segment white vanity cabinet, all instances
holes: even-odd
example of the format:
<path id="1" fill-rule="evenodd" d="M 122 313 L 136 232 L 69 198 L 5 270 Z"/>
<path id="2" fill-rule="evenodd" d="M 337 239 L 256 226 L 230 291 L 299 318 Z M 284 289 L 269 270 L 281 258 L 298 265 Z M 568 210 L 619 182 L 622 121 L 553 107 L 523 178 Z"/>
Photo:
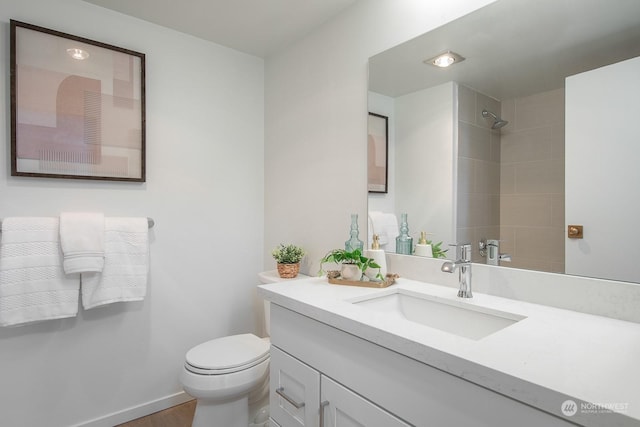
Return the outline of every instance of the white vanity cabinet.
<path id="1" fill-rule="evenodd" d="M 343 427 L 363 425 L 370 427 L 410 427 L 407 424 L 312 368 L 274 346 L 271 346 L 271 359 L 270 410 L 272 421 L 283 427 L 315 426 L 324 427 Z"/>
<path id="2" fill-rule="evenodd" d="M 521 427 L 550 427 L 575 425 L 560 418 L 539 410 L 408 357 L 273 303 L 271 307 L 271 370 L 270 399 L 271 417 L 280 427 L 349 427 L 356 426 L 379 427 L 412 426 L 424 427 L 459 426 L 497 427 L 517 425 Z"/>

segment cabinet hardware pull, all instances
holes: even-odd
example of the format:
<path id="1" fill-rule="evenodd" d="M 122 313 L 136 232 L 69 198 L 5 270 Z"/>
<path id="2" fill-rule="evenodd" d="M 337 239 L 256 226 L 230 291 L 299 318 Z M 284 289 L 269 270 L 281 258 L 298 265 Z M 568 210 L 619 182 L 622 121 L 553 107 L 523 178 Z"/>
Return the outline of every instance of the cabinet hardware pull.
<path id="1" fill-rule="evenodd" d="M 329 401 L 326 401 L 326 400 L 320 403 L 320 418 L 319 423 L 320 427 L 324 427 L 324 410 L 325 406 L 329 405 Z"/>
<path id="2" fill-rule="evenodd" d="M 284 391 L 284 387 L 280 387 L 276 389 L 276 393 L 283 398 L 297 409 L 299 409 L 305 406 L 305 402 L 297 402 L 290 397 L 285 394 Z"/>

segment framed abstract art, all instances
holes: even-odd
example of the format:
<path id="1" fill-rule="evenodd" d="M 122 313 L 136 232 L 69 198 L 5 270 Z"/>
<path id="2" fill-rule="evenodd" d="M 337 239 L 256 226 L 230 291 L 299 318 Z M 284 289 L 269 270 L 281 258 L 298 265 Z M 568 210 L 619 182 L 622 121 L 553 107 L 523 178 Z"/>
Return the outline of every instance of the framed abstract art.
<path id="1" fill-rule="evenodd" d="M 369 113 L 368 118 L 368 146 L 367 150 L 368 156 L 368 192 L 373 193 L 387 193 L 388 167 L 388 117 L 373 113 Z"/>
<path id="2" fill-rule="evenodd" d="M 141 53 L 17 21 L 10 21 L 11 150 L 11 168 L 13 176 L 24 176 L 145 182 L 145 56 Z"/>

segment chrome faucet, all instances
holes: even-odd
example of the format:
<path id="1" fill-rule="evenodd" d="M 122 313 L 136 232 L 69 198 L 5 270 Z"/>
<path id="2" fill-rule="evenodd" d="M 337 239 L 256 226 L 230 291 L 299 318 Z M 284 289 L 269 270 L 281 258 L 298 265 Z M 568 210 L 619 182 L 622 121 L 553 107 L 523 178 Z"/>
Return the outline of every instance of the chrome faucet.
<path id="1" fill-rule="evenodd" d="M 512 260 L 511 255 L 506 253 L 500 253 L 500 244 L 501 240 L 491 239 L 484 239 L 484 238 L 479 241 L 480 256 L 486 257 L 486 263 L 489 265 L 494 265 L 496 266 L 500 265 L 500 261 L 507 262 L 511 262 Z"/>
<path id="2" fill-rule="evenodd" d="M 471 273 L 471 244 L 465 243 L 467 244 L 451 245 L 457 247 L 456 254 L 456 261 L 445 261 L 441 267 L 441 271 L 449 273 L 453 273 L 459 267 L 459 290 L 457 296 L 463 298 L 472 298 Z"/>

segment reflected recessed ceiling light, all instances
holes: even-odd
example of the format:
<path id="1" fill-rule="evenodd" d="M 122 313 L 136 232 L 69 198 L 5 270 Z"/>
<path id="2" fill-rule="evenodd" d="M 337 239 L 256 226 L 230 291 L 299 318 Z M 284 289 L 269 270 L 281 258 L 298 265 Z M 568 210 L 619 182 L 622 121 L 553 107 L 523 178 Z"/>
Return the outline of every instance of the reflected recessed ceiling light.
<path id="1" fill-rule="evenodd" d="M 422 61 L 427 64 L 432 65 L 443 68 L 448 67 L 454 64 L 465 60 L 465 58 L 454 52 L 448 51 L 429 59 Z"/>
<path id="2" fill-rule="evenodd" d="M 66 50 L 69 55 L 74 59 L 79 60 L 83 60 L 88 58 L 90 54 L 86 51 L 82 49 L 76 48 L 70 48 Z"/>

